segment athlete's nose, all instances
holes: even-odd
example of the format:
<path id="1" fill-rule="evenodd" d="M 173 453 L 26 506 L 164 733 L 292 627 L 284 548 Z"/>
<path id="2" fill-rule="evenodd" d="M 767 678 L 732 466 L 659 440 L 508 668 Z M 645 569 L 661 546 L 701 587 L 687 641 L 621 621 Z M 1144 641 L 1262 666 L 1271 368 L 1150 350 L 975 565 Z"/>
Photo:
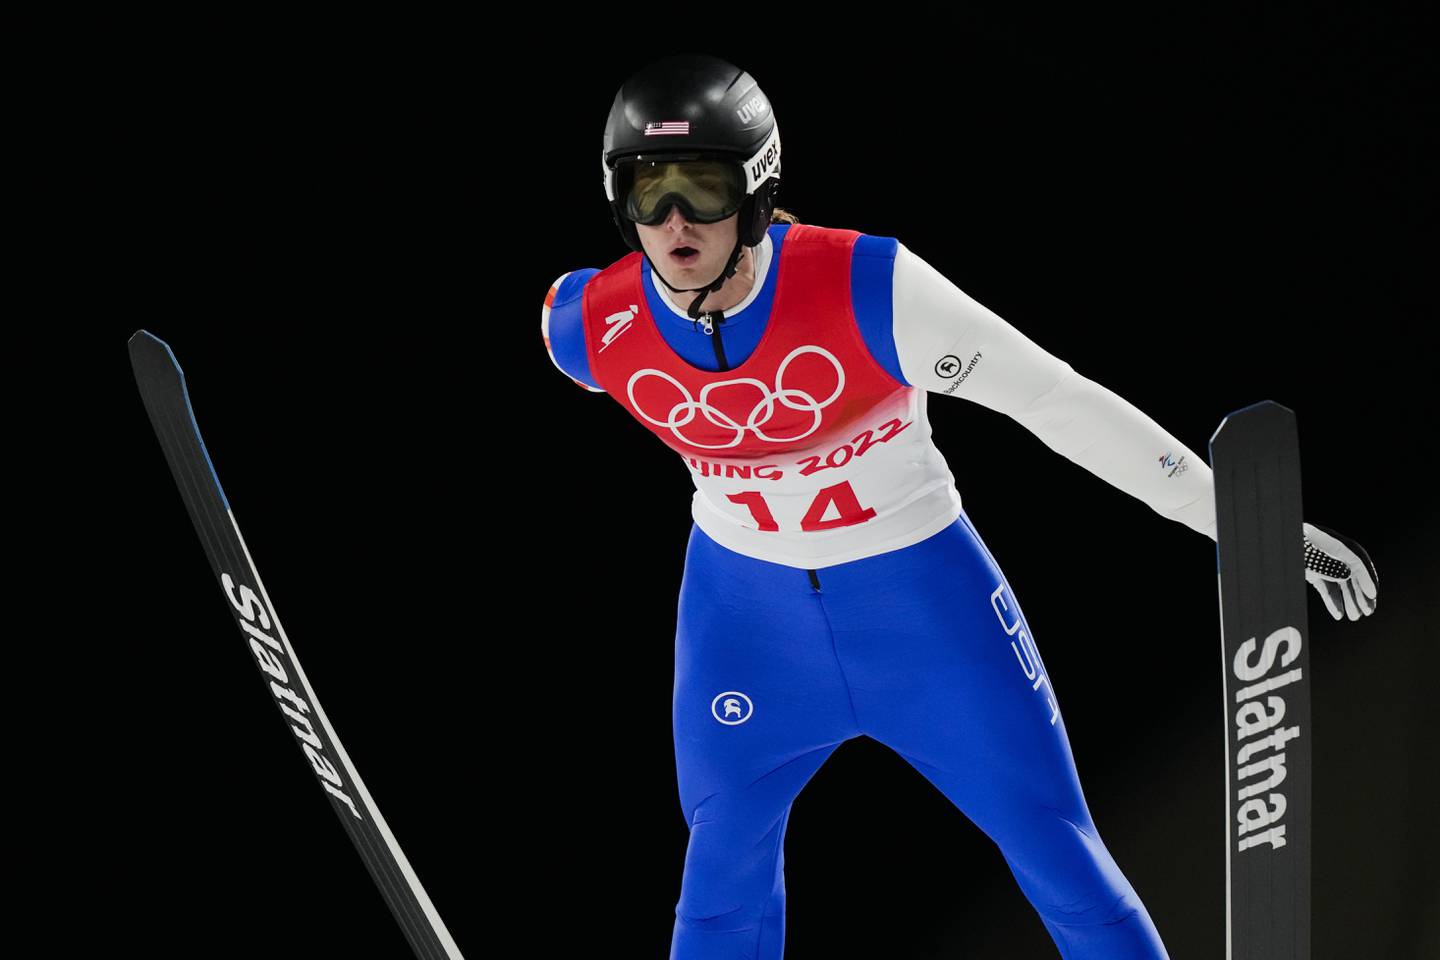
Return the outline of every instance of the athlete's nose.
<path id="1" fill-rule="evenodd" d="M 678 204 L 672 204 L 664 222 L 664 226 L 668 228 L 674 229 L 690 225 L 689 222 L 683 215 Z"/>

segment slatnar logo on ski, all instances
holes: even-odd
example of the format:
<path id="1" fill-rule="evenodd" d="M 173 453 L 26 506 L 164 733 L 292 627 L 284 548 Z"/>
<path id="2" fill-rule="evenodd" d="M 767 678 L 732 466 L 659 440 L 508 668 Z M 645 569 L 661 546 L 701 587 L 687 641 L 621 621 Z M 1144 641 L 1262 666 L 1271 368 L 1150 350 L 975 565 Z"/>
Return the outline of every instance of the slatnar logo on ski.
<path id="1" fill-rule="evenodd" d="M 272 620 L 261 598 L 246 584 L 236 584 L 229 573 L 223 573 L 222 584 L 227 596 L 239 615 L 239 624 L 248 635 L 250 646 L 260 668 L 271 677 L 270 689 L 283 713 L 292 721 L 291 728 L 325 789 L 346 804 L 356 819 L 363 819 L 354 802 L 342 789 L 344 784 L 335 767 L 323 753 L 324 745 L 308 716 L 312 707 L 289 687 L 290 680 L 283 662 L 287 657 L 281 644 L 266 632 L 272 629 Z"/>
<path id="2" fill-rule="evenodd" d="M 1286 845 L 1283 820 L 1287 807 L 1286 795 L 1276 789 L 1286 780 L 1286 756 L 1283 749 L 1286 742 L 1301 735 L 1299 726 L 1282 727 L 1286 709 L 1285 699 L 1274 692 L 1301 680 L 1301 668 L 1273 674 L 1278 649 L 1283 646 L 1279 667 L 1288 667 L 1300 656 L 1302 643 L 1300 630 L 1288 625 L 1270 633 L 1255 659 L 1256 639 L 1252 637 L 1238 647 L 1231 667 L 1234 677 L 1248 684 L 1236 690 L 1234 755 L 1231 759 L 1231 782 L 1237 785 L 1236 835 L 1240 852 L 1267 842 L 1274 850 Z"/>

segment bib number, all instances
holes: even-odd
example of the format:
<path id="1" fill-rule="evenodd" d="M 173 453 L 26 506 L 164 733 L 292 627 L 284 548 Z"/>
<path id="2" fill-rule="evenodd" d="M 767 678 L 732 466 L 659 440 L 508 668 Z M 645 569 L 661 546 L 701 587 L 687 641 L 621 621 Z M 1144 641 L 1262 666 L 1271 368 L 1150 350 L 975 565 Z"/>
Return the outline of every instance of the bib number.
<path id="1" fill-rule="evenodd" d="M 853 525 L 867 521 L 876 515 L 875 508 L 862 506 L 848 480 L 820 489 L 799 522 L 801 530 L 809 532 Z M 762 493 L 758 491 L 747 491 L 740 493 L 727 495 L 727 499 L 748 508 L 760 531 L 778 532 L 780 528 Z M 822 519 L 832 505 L 839 514 L 828 519 Z"/>

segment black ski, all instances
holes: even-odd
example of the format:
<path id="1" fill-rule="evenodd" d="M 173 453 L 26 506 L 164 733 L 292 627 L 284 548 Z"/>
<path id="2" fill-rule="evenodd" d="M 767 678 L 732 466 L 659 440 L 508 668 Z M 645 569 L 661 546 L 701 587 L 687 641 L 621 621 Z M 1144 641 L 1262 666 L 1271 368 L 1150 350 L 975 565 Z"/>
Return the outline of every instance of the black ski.
<path id="1" fill-rule="evenodd" d="M 1226 724 L 1226 957 L 1235 960 L 1309 960 L 1311 919 L 1311 760 L 1310 679 L 1303 548 L 1301 476 L 1296 419 L 1290 409 L 1266 400 L 1226 416 L 1210 441 L 1217 511 L 1217 545 Z"/>
<path id="2" fill-rule="evenodd" d="M 307 680 L 257 573 L 201 438 L 190 404 L 181 368 L 167 344 L 142 329 L 129 338 L 129 350 L 135 377 L 154 429 L 228 605 L 261 672 L 261 677 L 312 770 L 419 960 L 459 960 L 462 956 L 343 748 Z"/>

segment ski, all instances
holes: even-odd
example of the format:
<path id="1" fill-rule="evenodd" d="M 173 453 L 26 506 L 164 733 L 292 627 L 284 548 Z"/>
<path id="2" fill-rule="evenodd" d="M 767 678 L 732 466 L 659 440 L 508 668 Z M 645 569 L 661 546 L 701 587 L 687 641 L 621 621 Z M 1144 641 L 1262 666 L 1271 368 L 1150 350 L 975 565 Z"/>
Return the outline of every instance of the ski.
<path id="1" fill-rule="evenodd" d="M 347 755 L 303 671 L 256 570 L 195 422 L 182 370 L 168 344 L 147 331 L 139 330 L 127 341 L 135 378 L 153 427 L 213 571 L 265 685 L 321 787 L 419 960 L 462 960 L 460 952 Z"/>
<path id="2" fill-rule="evenodd" d="M 1296 419 L 1291 409 L 1265 400 L 1230 413 L 1209 440 L 1217 510 L 1217 554 L 1225 700 L 1226 956 L 1230 960 L 1306 960 L 1310 955 L 1311 905 L 1311 762 L 1310 677 L 1303 548 L 1301 475 Z"/>

